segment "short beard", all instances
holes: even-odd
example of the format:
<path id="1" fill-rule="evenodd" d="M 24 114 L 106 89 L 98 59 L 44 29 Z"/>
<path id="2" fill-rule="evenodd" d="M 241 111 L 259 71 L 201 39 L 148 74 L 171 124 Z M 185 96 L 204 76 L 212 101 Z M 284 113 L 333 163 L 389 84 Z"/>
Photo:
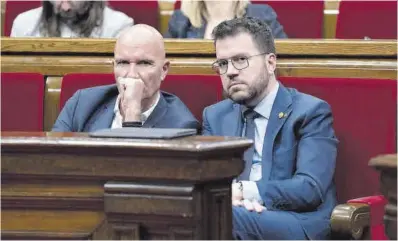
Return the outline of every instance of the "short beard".
<path id="1" fill-rule="evenodd" d="M 239 98 L 233 98 L 232 95 L 227 92 L 225 92 L 225 96 L 227 97 L 236 103 L 247 106 L 248 107 L 252 107 L 258 104 L 260 100 L 257 99 L 264 93 L 268 87 L 269 81 L 267 74 L 266 76 L 266 73 L 262 79 L 263 80 L 258 80 L 254 83 L 257 87 L 253 86 L 249 87 L 248 91 L 248 95 L 247 97 Z"/>

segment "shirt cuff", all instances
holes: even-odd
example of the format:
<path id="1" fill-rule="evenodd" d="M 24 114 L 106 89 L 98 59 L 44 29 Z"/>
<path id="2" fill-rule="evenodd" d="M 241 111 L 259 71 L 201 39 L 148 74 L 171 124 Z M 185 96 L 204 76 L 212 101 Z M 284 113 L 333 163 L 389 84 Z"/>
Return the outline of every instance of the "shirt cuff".
<path id="1" fill-rule="evenodd" d="M 251 181 L 242 181 L 243 189 L 243 198 L 246 199 L 251 200 L 255 200 L 259 202 L 261 204 L 263 204 L 263 202 L 259 193 L 258 187 L 257 186 L 255 182 Z"/>

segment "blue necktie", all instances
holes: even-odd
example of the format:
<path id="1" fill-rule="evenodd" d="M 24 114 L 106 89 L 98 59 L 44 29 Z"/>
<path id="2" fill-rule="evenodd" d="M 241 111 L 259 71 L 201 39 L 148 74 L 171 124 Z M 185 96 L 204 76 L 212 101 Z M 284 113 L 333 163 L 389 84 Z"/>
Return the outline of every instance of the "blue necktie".
<path id="1" fill-rule="evenodd" d="M 246 125 L 245 133 L 245 137 L 254 141 L 255 141 L 255 125 L 254 120 L 258 117 L 260 116 L 257 112 L 252 109 L 248 109 L 244 112 L 244 116 Z M 253 144 L 250 148 L 245 151 L 244 156 L 245 166 L 244 170 L 238 179 L 241 180 L 249 180 L 250 172 L 252 166 L 254 151 L 254 142 Z"/>

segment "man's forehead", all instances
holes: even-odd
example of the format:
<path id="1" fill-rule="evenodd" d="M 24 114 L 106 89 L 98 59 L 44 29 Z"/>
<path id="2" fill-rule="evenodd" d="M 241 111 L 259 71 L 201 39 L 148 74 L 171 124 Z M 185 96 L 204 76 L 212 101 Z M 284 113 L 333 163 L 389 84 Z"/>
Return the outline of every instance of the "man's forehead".
<path id="1" fill-rule="evenodd" d="M 114 53 L 116 58 L 130 58 L 149 59 L 156 59 L 156 53 L 154 49 L 149 46 L 143 45 L 138 45 L 140 44 L 134 45 L 120 43 L 116 45 L 115 49 L 115 53 Z"/>
<path id="2" fill-rule="evenodd" d="M 228 36 L 224 38 L 217 40 L 215 44 L 217 58 L 228 58 L 237 55 L 242 54 L 246 54 L 251 53 L 256 51 L 256 46 L 255 46 L 251 36 L 247 33 L 243 32 L 233 36 Z"/>

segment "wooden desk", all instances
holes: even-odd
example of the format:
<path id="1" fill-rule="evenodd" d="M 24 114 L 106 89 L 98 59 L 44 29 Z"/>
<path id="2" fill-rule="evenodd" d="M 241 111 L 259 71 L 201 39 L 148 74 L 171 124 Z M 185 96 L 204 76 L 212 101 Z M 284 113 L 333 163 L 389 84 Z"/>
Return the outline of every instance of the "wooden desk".
<path id="1" fill-rule="evenodd" d="M 251 145 L 251 141 L 241 138 L 195 136 L 172 140 L 140 140 L 89 138 L 85 133 L 33 133 L 3 132 L 1 141 L 2 155 L 1 173 L 2 177 L 2 234 L 2 238 L 33 239 L 232 239 L 231 198 L 230 183 L 243 169 L 242 153 Z"/>

